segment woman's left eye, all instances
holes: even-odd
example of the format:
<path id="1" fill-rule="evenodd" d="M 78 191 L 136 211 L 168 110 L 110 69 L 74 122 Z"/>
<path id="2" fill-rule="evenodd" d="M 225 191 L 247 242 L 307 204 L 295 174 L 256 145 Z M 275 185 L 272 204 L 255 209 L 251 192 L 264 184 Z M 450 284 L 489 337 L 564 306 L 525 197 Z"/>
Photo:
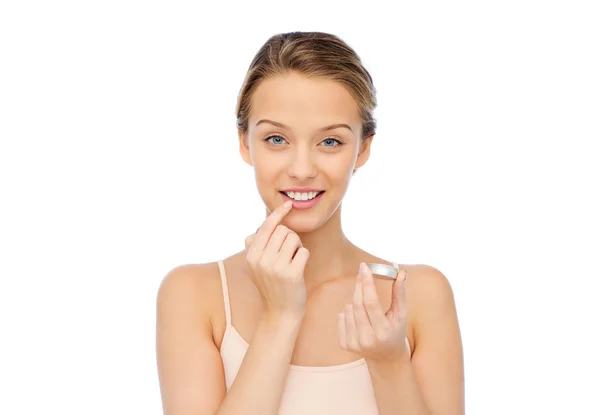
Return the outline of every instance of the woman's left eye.
<path id="1" fill-rule="evenodd" d="M 326 143 L 325 147 L 326 146 L 333 147 L 333 146 L 337 146 L 342 144 L 339 140 L 332 138 L 327 138 L 329 139 L 325 139 L 322 143 Z"/>

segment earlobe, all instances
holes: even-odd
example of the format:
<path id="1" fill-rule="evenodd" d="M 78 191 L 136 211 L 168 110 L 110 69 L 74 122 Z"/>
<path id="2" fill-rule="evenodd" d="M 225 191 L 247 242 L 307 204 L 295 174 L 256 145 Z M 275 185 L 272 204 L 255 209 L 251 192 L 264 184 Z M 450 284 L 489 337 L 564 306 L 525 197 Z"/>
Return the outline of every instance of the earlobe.
<path id="1" fill-rule="evenodd" d="M 252 166 L 252 161 L 251 159 L 249 146 L 247 134 L 244 134 L 239 128 L 238 130 L 239 148 L 240 154 L 242 158 L 248 165 Z"/>

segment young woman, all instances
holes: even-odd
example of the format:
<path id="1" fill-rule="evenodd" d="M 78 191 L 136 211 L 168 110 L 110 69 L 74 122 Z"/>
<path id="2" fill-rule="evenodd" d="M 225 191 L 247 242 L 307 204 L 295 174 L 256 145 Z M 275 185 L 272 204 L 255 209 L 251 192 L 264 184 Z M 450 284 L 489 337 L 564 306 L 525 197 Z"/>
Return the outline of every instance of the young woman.
<path id="1" fill-rule="evenodd" d="M 345 237 L 341 222 L 341 204 L 354 172 L 367 162 L 376 128 L 373 112 L 377 102 L 371 77 L 354 51 L 338 37 L 326 33 L 296 32 L 272 36 L 259 51 L 249 67 L 237 104 L 239 147 L 243 161 L 253 166 L 258 190 L 267 210 L 266 221 L 246 241 L 246 249 L 214 263 L 178 266 L 164 278 L 157 295 L 157 359 L 164 413 L 168 415 L 233 414 L 253 415 L 288 414 L 423 414 L 464 414 L 464 384 L 462 343 L 451 286 L 443 274 L 427 265 L 400 265 L 362 250 Z M 398 268 L 396 280 L 376 278 L 363 263 L 383 263 Z"/>

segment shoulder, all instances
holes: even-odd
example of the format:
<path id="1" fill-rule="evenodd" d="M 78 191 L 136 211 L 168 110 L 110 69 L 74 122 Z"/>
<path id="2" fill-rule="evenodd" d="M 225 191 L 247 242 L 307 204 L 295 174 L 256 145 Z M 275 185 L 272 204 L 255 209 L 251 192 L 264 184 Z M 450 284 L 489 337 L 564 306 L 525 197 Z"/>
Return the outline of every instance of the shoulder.
<path id="1" fill-rule="evenodd" d="M 408 271 L 408 275 L 406 284 L 408 289 L 417 296 L 416 300 L 423 302 L 442 302 L 450 300 L 453 295 L 453 291 L 449 280 L 442 272 L 433 266 L 422 264 L 408 265 L 403 268 Z"/>
<path id="2" fill-rule="evenodd" d="M 203 320 L 209 320 L 219 298 L 218 294 L 221 290 L 220 272 L 218 262 L 199 264 L 188 264 L 176 266 L 167 273 L 159 285 L 156 298 L 158 312 L 176 309 L 188 316 Z"/>
<path id="3" fill-rule="evenodd" d="M 406 283 L 407 295 L 407 300 L 411 309 L 416 328 L 423 325 L 441 318 L 456 314 L 456 309 L 453 289 L 449 280 L 442 272 L 433 266 L 422 264 L 408 265 L 403 268 L 408 271 L 408 275 Z"/>
<path id="4" fill-rule="evenodd" d="M 165 275 L 158 288 L 156 314 L 156 360 L 164 413 L 214 413 L 225 396 L 225 383 L 222 362 L 213 331 L 212 317 L 213 303 L 220 299 L 214 293 L 219 287 L 218 263 L 208 263 L 195 265 L 181 265 L 174 268 Z"/>
<path id="5" fill-rule="evenodd" d="M 158 291 L 158 296 L 167 296 L 175 294 L 183 294 L 196 292 L 198 289 L 217 284 L 220 285 L 220 276 L 218 262 L 211 262 L 200 264 L 187 264 L 177 266 L 170 270 L 161 281 Z"/>

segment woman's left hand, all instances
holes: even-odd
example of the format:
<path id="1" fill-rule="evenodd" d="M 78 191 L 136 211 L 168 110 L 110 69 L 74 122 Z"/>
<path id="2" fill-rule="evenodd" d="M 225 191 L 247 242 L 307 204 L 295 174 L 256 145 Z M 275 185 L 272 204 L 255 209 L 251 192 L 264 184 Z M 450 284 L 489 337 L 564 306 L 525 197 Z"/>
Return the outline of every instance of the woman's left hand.
<path id="1" fill-rule="evenodd" d="M 408 352 L 405 340 L 407 334 L 408 316 L 405 294 L 406 271 L 400 272 L 392 287 L 392 299 L 390 308 L 384 313 L 378 298 L 371 270 L 365 264 L 361 263 L 357 278 L 352 304 L 347 304 L 345 310 L 338 315 L 338 336 L 340 347 L 345 350 L 359 354 L 366 358 L 377 360 L 394 360 L 403 358 Z"/>

